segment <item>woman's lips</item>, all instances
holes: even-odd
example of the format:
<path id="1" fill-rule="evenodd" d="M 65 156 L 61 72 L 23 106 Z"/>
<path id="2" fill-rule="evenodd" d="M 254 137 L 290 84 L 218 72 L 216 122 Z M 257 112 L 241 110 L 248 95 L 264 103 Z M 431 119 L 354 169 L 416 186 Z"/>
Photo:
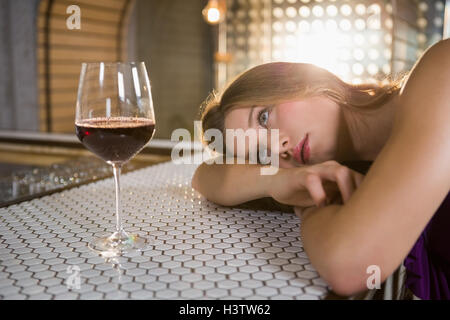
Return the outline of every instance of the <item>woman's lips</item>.
<path id="1" fill-rule="evenodd" d="M 295 147 L 293 156 L 296 161 L 301 164 L 307 164 L 309 160 L 310 154 L 310 149 L 308 141 L 308 134 L 298 143 L 299 144 Z"/>
<path id="2" fill-rule="evenodd" d="M 309 163 L 310 153 L 309 139 L 309 135 L 307 133 L 306 140 L 303 145 L 302 152 L 303 159 L 305 164 Z"/>

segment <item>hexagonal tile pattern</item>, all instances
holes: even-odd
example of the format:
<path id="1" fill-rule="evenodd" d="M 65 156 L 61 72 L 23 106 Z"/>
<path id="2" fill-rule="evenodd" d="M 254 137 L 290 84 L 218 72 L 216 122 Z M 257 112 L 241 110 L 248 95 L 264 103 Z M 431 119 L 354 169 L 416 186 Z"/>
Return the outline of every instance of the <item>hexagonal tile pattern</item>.
<path id="1" fill-rule="evenodd" d="M 114 184 L 111 178 L 0 209 L 0 299 L 324 299 L 329 289 L 309 262 L 298 233 L 300 220 L 294 215 L 289 213 L 223 207 L 210 202 L 190 187 L 190 181 L 197 165 L 177 165 L 167 162 L 124 174 L 121 178 L 123 219 L 125 229 L 150 238 L 151 244 L 146 250 L 113 259 L 103 258 L 88 250 L 87 243 L 94 237 L 108 234 L 114 230 Z"/>

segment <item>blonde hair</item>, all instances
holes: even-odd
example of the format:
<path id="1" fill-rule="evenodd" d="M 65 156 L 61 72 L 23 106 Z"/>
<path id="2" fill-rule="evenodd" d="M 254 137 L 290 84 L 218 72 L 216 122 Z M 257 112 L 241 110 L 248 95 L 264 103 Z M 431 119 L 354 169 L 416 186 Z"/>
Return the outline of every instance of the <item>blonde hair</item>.
<path id="1" fill-rule="evenodd" d="M 344 108 L 357 112 L 370 112 L 377 109 L 391 98 L 400 88 L 405 77 L 397 80 L 390 80 L 387 85 L 367 84 L 352 85 L 343 81 L 331 72 L 311 64 L 303 63 L 274 62 L 256 66 L 241 74 L 228 84 L 221 94 L 214 92 L 206 99 L 201 108 L 202 138 L 205 131 L 212 128 L 219 129 L 223 134 L 225 116 L 233 107 L 250 107 L 254 105 L 274 105 L 301 98 L 319 95 L 328 97 Z M 202 139 L 204 144 L 210 144 Z"/>

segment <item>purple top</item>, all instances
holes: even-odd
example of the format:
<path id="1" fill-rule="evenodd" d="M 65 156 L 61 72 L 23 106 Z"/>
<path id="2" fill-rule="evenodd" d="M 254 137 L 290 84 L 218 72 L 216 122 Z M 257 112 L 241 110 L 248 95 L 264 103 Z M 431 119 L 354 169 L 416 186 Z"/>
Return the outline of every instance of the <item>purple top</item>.
<path id="1" fill-rule="evenodd" d="M 406 269 L 406 280 L 405 284 L 417 297 L 427 300 L 432 299 L 439 300 L 443 299 L 450 300 L 450 191 L 432 218 L 427 225 L 404 261 L 404 265 Z"/>

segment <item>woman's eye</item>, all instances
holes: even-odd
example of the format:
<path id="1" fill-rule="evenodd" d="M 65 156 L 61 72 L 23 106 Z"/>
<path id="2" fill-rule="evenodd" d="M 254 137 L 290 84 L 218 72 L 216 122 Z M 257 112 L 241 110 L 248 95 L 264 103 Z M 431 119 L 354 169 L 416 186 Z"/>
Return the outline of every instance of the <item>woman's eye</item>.
<path id="1" fill-rule="evenodd" d="M 269 111 L 267 109 L 263 109 L 263 110 L 259 112 L 258 116 L 258 120 L 259 124 L 265 127 L 267 126 L 267 122 L 269 118 Z"/>

